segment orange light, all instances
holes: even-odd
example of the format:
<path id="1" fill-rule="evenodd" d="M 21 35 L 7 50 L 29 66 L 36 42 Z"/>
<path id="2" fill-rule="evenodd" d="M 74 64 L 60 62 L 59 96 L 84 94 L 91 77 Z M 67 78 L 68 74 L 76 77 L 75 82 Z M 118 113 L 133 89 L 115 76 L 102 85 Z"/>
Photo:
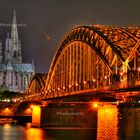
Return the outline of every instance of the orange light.
<path id="1" fill-rule="evenodd" d="M 76 86 L 78 86 L 78 83 L 76 83 Z"/>
<path id="2" fill-rule="evenodd" d="M 5 125 L 4 123 L 4 128 L 10 128 L 12 126 L 10 124 L 6 123 Z"/>
<path id="3" fill-rule="evenodd" d="M 28 108 L 23 112 L 27 115 L 31 115 L 32 113 L 32 109 L 30 108 Z"/>
<path id="4" fill-rule="evenodd" d="M 30 105 L 30 108 L 33 109 L 34 105 Z"/>
<path id="5" fill-rule="evenodd" d="M 44 139 L 43 134 L 43 130 L 38 128 L 30 128 L 26 130 L 26 132 L 27 140 L 32 140 L 30 139 L 37 140 L 43 140 Z"/>
<path id="6" fill-rule="evenodd" d="M 12 113 L 10 109 L 9 108 L 5 108 L 4 110 L 4 114 L 7 114 L 8 115 Z"/>
<path id="7" fill-rule="evenodd" d="M 26 128 L 31 128 L 31 123 L 26 123 Z"/>
<path id="8" fill-rule="evenodd" d="M 88 82 L 84 81 L 84 85 L 85 84 Z"/>
<path id="9" fill-rule="evenodd" d="M 39 105 L 35 105 L 33 108 L 32 117 L 32 125 L 35 126 L 40 126 L 40 121 L 41 117 L 40 119 L 41 115 L 41 109 Z"/>
<path id="10" fill-rule="evenodd" d="M 98 103 L 96 102 L 94 102 L 93 105 L 94 108 L 98 108 Z"/>
<path id="11" fill-rule="evenodd" d="M 5 108 L 6 113 L 8 110 L 9 112 L 9 108 Z"/>
<path id="12" fill-rule="evenodd" d="M 99 103 L 97 102 L 92 102 L 91 104 L 93 109 L 97 109 L 99 105 Z"/>
<path id="13" fill-rule="evenodd" d="M 105 76 L 104 79 L 107 79 L 107 76 Z"/>
<path id="14" fill-rule="evenodd" d="M 123 74 L 121 71 L 120 75 L 122 76 Z"/>

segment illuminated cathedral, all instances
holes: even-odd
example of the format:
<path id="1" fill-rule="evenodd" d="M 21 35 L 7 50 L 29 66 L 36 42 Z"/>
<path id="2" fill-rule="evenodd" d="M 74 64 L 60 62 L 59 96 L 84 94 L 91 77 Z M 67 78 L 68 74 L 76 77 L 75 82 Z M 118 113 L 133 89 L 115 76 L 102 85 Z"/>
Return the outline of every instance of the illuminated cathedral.
<path id="1" fill-rule="evenodd" d="M 34 64 L 32 63 L 23 63 L 22 60 L 22 50 L 21 43 L 19 39 L 18 32 L 18 26 L 16 17 L 16 13 L 14 10 L 13 17 L 13 18 L 11 26 L 11 31 L 10 35 L 8 32 L 5 42 L 5 43 L 0 42 L 0 87 L 3 87 L 10 91 L 18 92 L 22 92 L 26 90 L 28 87 L 28 85 L 34 73 Z"/>

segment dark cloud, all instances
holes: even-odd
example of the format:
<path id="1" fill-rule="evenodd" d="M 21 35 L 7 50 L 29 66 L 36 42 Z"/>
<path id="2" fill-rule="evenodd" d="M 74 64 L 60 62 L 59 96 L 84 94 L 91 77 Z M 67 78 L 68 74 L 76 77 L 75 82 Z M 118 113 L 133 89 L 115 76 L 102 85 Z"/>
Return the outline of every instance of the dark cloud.
<path id="1" fill-rule="evenodd" d="M 0 23 L 10 23 L 12 19 L 12 14 L 14 7 L 17 12 L 18 23 L 23 23 L 28 25 L 25 27 L 19 27 L 19 33 L 21 41 L 22 41 L 23 59 L 24 62 L 31 62 L 33 58 L 36 67 L 36 72 L 42 72 L 46 73 L 48 71 L 51 61 L 56 50 L 63 38 L 67 31 L 77 25 L 90 24 L 101 24 L 117 26 L 140 25 L 140 17 L 139 19 L 140 7 L 139 9 L 140 1 L 138 0 L 0 0 Z M 0 38 L 4 39 L 6 35 L 5 32 L 10 29 L 6 27 L 0 27 Z"/>

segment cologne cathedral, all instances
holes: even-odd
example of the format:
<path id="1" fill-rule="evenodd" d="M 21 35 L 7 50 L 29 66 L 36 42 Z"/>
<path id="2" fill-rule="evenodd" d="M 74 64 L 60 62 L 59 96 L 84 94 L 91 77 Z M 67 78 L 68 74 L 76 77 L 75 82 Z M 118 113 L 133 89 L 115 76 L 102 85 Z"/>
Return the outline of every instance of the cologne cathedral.
<path id="1" fill-rule="evenodd" d="M 16 17 L 16 13 L 14 10 L 13 17 L 13 18 L 11 26 L 11 31 L 10 35 L 8 32 L 5 42 L 5 43 L 0 42 L 0 87 L 3 87 L 10 91 L 18 92 L 22 92 L 26 90 L 34 73 L 34 67 L 33 63 L 23 63 L 22 60 L 22 51 L 21 43 L 19 39 L 18 32 L 18 26 Z"/>

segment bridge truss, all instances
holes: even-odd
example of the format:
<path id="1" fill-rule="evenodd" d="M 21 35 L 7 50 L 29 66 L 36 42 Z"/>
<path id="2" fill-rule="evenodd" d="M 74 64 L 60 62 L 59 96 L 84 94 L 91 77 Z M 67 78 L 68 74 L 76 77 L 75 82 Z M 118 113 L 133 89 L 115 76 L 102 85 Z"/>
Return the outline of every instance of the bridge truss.
<path id="1" fill-rule="evenodd" d="M 99 89 L 104 90 L 104 87 L 111 89 L 116 89 L 132 87 L 139 86 L 140 80 L 140 28 L 136 27 L 121 28 L 119 27 L 112 27 L 95 25 L 93 26 L 83 26 L 77 27 L 73 29 L 65 36 L 56 53 L 54 57 L 47 76 L 45 80 L 41 86 L 42 81 L 36 80 L 39 84 L 41 88 L 40 92 L 44 93 L 47 98 L 59 97 L 60 96 L 65 96 L 78 93 L 85 91 Z M 34 85 L 32 80 L 30 85 L 29 92 L 30 94 L 30 88 Z"/>

